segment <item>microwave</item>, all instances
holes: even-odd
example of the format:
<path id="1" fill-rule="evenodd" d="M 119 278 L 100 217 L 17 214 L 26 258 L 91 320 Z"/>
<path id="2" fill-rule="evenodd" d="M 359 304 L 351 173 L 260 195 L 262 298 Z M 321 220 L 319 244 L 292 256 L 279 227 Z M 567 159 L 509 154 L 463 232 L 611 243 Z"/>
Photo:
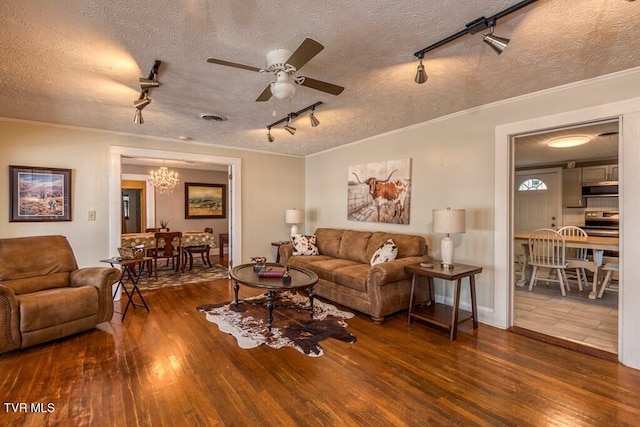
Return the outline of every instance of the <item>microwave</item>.
<path id="1" fill-rule="evenodd" d="M 599 182 L 583 183 L 582 188 L 582 197 L 611 197 L 618 196 L 618 181 L 605 181 L 603 182 Z"/>

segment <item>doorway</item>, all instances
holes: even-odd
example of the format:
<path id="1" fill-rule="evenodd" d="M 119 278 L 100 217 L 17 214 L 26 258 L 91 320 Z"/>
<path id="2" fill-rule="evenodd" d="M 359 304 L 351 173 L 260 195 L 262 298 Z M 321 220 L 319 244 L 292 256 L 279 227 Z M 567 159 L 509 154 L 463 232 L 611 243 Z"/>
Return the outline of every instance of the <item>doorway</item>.
<path id="1" fill-rule="evenodd" d="M 237 158 L 157 150 L 153 149 L 114 146 L 110 147 L 109 192 L 109 245 L 113 248 L 119 247 L 121 238 L 122 182 L 122 158 L 130 158 L 170 160 L 203 164 L 225 165 L 229 175 L 228 191 L 229 241 L 228 251 L 229 262 L 242 259 L 242 254 L 241 189 L 241 159 Z M 147 203 L 154 192 L 148 192 Z"/>

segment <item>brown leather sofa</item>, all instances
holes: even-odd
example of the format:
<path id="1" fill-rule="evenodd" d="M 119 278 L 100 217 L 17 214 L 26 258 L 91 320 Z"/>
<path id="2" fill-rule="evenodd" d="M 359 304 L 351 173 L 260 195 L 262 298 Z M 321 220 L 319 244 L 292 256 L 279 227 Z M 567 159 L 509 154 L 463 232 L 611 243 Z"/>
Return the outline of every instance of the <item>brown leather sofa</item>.
<path id="1" fill-rule="evenodd" d="M 118 280 L 120 273 L 118 269 L 106 267 L 89 267 L 79 269 L 70 244 L 64 236 L 36 236 L 34 237 L 10 238 L 0 239 L 0 353 L 31 346 L 70 335 L 93 328 L 100 323 L 111 320 L 113 314 L 112 285 Z"/>
<path id="2" fill-rule="evenodd" d="M 381 232 L 372 232 L 326 228 L 318 228 L 315 233 L 319 255 L 293 255 L 293 247 L 290 243 L 279 247 L 282 263 L 310 269 L 320 277 L 314 289 L 314 294 L 371 316 L 375 323 L 382 323 L 387 315 L 409 308 L 411 285 L 411 276 L 405 272 L 404 266 L 424 261 L 427 251 L 426 241 L 423 236 Z M 397 259 L 371 266 L 370 259 L 379 246 L 391 238 L 398 247 Z M 420 291 L 416 292 L 417 302 L 426 300 L 426 287 L 419 287 Z"/>

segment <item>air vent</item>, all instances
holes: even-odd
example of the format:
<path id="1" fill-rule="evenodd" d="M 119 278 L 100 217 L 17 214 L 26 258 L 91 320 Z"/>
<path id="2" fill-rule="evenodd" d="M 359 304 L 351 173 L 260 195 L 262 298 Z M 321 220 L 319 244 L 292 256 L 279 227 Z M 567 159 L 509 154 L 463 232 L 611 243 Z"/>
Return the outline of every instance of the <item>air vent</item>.
<path id="1" fill-rule="evenodd" d="M 209 121 L 218 122 L 222 122 L 227 120 L 227 118 L 226 117 L 214 114 L 206 113 L 201 113 L 200 116 L 203 119 Z"/>

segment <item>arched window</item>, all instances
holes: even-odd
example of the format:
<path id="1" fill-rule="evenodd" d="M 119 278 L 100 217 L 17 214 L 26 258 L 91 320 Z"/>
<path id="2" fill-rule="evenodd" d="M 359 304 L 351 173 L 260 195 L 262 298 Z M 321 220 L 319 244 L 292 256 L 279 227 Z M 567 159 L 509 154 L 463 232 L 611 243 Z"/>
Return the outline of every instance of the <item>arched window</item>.
<path id="1" fill-rule="evenodd" d="M 533 191 L 548 190 L 547 185 L 541 180 L 537 178 L 531 178 L 520 184 L 517 191 Z"/>

